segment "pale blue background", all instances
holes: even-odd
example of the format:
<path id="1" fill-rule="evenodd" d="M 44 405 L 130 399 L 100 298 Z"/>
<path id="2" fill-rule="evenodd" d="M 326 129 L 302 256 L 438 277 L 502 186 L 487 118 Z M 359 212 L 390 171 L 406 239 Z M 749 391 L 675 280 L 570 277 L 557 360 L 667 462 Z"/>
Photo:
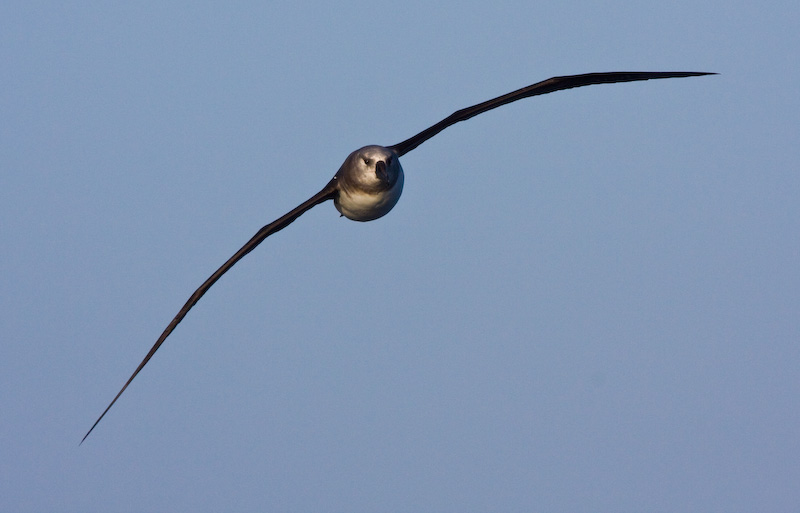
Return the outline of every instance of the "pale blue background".
<path id="1" fill-rule="evenodd" d="M 335 2 L 327 3 L 210 2 L 3 2 L 0 15 L 0 510 L 9 512 L 226 511 L 429 511 L 709 512 L 800 511 L 800 98 L 800 4 L 724 1 L 646 2 Z M 692 70 L 721 72 L 720 76 L 584 88 L 522 101 L 453 127 L 402 158 L 407 183 L 401 203 L 385 218 L 365 225 L 339 218 L 331 203 L 316 208 L 244 259 L 195 308 L 82 447 L 78 442 L 192 291 L 260 227 L 309 197 L 327 182 L 350 151 L 367 143 L 394 144 L 461 108 L 554 75 L 616 70 Z"/>

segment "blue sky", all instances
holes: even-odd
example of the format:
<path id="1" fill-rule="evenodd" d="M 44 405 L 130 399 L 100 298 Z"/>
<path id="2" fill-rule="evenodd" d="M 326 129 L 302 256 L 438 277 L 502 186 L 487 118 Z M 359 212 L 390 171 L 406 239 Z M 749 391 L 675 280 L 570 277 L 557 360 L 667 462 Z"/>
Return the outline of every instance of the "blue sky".
<path id="1" fill-rule="evenodd" d="M 698 1 L 673 3 L 589 2 L 330 3 L 138 4 L 9 2 L 0 7 L 0 322 L 4 339 L 0 347 L 0 509 L 7 511 L 796 511 L 800 505 L 800 372 L 800 207 L 798 66 L 800 8 L 796 4 Z M 588 87 L 517 102 L 448 129 L 401 159 L 406 175 L 404 195 L 389 216 L 366 224 L 341 219 L 330 203 L 317 207 L 245 258 L 201 300 L 82 447 L 77 444 L 192 291 L 260 228 L 321 189 L 350 151 L 366 144 L 396 144 L 458 109 L 555 75 L 618 70 L 718 71 L 720 76 Z"/>

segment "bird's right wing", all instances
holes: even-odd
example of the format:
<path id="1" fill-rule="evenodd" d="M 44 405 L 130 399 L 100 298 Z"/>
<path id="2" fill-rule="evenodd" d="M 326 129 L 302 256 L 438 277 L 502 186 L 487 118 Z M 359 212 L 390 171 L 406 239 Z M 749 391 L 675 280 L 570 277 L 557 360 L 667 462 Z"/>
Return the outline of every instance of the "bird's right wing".
<path id="1" fill-rule="evenodd" d="M 283 216 L 262 228 L 240 249 L 207 279 L 191 296 L 165 329 L 142 361 L 118 393 L 92 426 L 80 442 L 85 440 L 106 414 L 125 390 L 188 312 L 222 275 L 269 236 L 285 228 L 305 212 L 318 204 L 334 198 L 338 191 L 336 178 L 334 178 L 319 192 Z"/>

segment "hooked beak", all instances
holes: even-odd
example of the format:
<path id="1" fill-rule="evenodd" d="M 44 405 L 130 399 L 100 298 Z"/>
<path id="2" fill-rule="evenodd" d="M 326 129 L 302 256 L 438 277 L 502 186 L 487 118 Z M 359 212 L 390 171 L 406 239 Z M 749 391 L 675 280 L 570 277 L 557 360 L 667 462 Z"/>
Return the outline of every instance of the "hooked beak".
<path id="1" fill-rule="evenodd" d="M 387 171 L 386 164 L 384 161 L 377 161 L 376 164 L 376 176 L 384 182 L 388 184 L 389 182 L 389 175 Z"/>

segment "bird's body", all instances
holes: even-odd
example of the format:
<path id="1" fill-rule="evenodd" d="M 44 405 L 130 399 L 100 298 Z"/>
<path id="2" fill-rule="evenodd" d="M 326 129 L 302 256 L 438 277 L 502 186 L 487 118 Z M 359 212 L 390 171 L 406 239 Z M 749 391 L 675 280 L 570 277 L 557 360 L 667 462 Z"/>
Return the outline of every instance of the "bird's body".
<path id="1" fill-rule="evenodd" d="M 392 209 L 399 199 L 403 189 L 404 175 L 399 158 L 451 125 L 520 99 L 566 89 L 596 84 L 708 75 L 714 73 L 696 72 L 613 72 L 554 77 L 473 106 L 460 110 L 408 139 L 392 146 L 366 146 L 350 154 L 335 175 L 323 189 L 280 218 L 263 227 L 241 248 L 207 279 L 191 296 L 166 328 L 125 384 L 83 438 L 81 444 L 85 440 L 186 314 L 222 275 L 270 235 L 286 227 L 306 211 L 318 204 L 331 200 L 341 215 L 355 221 L 369 221 L 382 217 Z"/>
<path id="2" fill-rule="evenodd" d="M 397 155 L 391 149 L 375 145 L 370 145 L 355 151 L 349 155 L 335 176 L 339 193 L 334 199 L 335 206 L 342 216 L 358 221 L 370 221 L 381 217 L 386 214 L 395 206 L 401 195 L 404 181 L 404 174 Z"/>

